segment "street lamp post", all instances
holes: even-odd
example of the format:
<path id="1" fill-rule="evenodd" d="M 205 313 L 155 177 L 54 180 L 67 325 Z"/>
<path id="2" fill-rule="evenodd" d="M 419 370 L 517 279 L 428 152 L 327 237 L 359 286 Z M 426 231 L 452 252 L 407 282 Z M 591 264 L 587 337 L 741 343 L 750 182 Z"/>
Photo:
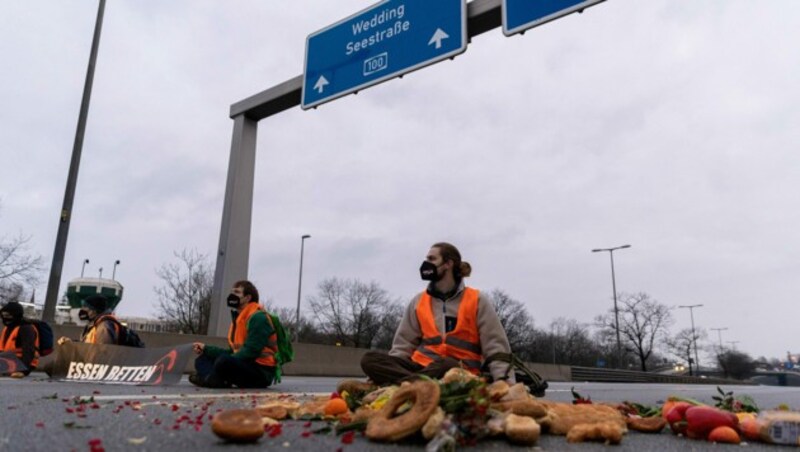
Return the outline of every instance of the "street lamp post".
<path id="1" fill-rule="evenodd" d="M 100 267 L 99 270 L 99 279 L 103 279 L 102 278 L 103 267 Z"/>
<path id="2" fill-rule="evenodd" d="M 718 333 L 719 343 L 720 350 L 722 350 L 722 343 L 721 332 L 723 331 L 727 331 L 728 329 L 727 327 L 723 327 L 721 328 L 710 328 L 710 330 L 719 332 Z"/>
<path id="3" fill-rule="evenodd" d="M 71 218 L 83 145 L 97 57 L 105 7 L 105 0 L 100 0 L 95 25 L 78 120 L 62 206 L 59 216 L 57 233 L 50 273 L 42 316 L 42 320 L 53 323 L 55 319 L 56 308 Z"/>
<path id="4" fill-rule="evenodd" d="M 114 264 L 113 270 L 112 273 L 112 278 L 110 279 L 114 280 L 115 278 L 116 269 L 119 264 L 120 264 L 120 260 L 116 260 Z"/>
<path id="5" fill-rule="evenodd" d="M 302 282 L 303 265 L 304 245 L 304 241 L 309 238 L 311 238 L 311 236 L 307 234 L 301 236 L 301 251 L 300 256 L 299 279 L 298 284 L 297 307 L 296 311 L 295 332 L 295 342 L 299 342 L 299 326 L 301 294 Z"/>
<path id="6" fill-rule="evenodd" d="M 609 252 L 611 264 L 613 298 L 614 302 L 615 324 L 618 361 L 617 366 L 622 368 L 622 352 L 620 336 L 618 308 L 614 266 L 613 253 L 616 250 L 629 248 L 632 246 L 628 244 L 611 248 L 593 249 L 592 252 L 601 252 L 605 251 Z"/>
<path id="7" fill-rule="evenodd" d="M 86 264 L 90 263 L 89 259 L 88 258 L 83 261 L 81 273 L 81 278 L 83 278 L 84 274 L 84 272 Z"/>
<path id="8" fill-rule="evenodd" d="M 695 364 L 698 376 L 699 374 L 700 366 L 699 361 L 697 345 L 694 320 L 693 317 L 693 308 L 703 307 L 703 304 L 696 304 L 694 305 L 682 305 L 677 307 L 682 308 L 687 308 L 690 310 L 690 314 L 692 330 L 692 337 L 694 345 L 695 353 Z"/>

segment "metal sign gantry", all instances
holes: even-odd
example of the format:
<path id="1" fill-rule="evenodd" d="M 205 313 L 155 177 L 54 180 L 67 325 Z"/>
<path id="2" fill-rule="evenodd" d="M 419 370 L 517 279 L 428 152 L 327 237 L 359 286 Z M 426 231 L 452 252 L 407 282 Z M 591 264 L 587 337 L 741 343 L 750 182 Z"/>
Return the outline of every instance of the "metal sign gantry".
<path id="1" fill-rule="evenodd" d="M 208 335 L 215 336 L 226 336 L 230 320 L 226 314 L 227 309 L 225 301 L 228 291 L 236 280 L 247 279 L 248 273 L 257 130 L 258 121 L 300 105 L 308 108 L 391 78 L 439 60 L 440 56 L 451 57 L 463 51 L 459 48 L 441 50 L 449 38 L 444 38 L 443 33 L 453 37 L 438 25 L 441 33 L 434 30 L 428 40 L 433 50 L 440 50 L 425 57 L 410 57 L 411 65 L 392 73 L 387 77 L 380 75 L 368 81 L 373 83 L 359 87 L 357 77 L 343 88 L 338 89 L 334 97 L 328 97 L 326 89 L 333 82 L 326 77 L 323 82 L 324 71 L 309 78 L 309 67 L 304 73 L 234 104 L 230 107 L 230 115 L 234 123 L 220 235 L 212 295 Z M 474 0 L 466 5 L 466 40 L 503 25 L 502 11 L 505 0 Z M 386 7 L 415 4 L 419 2 L 437 3 L 441 0 L 387 0 L 376 5 Z M 306 89 L 306 94 L 315 92 L 326 97 L 322 98 L 309 97 L 303 100 L 305 78 L 307 84 L 312 82 L 311 90 Z M 385 62 L 374 61 L 374 65 L 366 68 L 380 69 Z M 333 25 L 353 27 L 353 23 L 346 20 Z M 369 7 L 366 11 L 368 21 L 372 22 L 371 12 L 375 9 Z M 547 0 L 543 3 L 563 2 L 576 3 L 570 0 Z M 562 12 L 559 17 L 579 10 L 574 9 Z M 423 39 L 430 30 L 418 33 Z M 361 58 L 362 72 L 366 60 Z M 533 0 L 523 0 L 528 3 L 537 3 Z M 358 13 L 349 19 L 361 17 Z M 406 26 L 401 22 L 401 29 Z M 593 0 L 587 3 L 598 3 Z"/>

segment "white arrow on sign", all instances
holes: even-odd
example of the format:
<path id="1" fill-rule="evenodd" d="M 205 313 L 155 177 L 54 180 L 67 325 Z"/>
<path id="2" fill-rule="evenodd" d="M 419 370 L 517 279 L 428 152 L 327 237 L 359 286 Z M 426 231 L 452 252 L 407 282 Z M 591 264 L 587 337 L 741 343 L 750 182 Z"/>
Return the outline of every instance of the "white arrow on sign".
<path id="1" fill-rule="evenodd" d="M 441 40 L 449 38 L 449 35 L 439 28 L 435 32 L 427 45 L 435 44 L 435 49 L 440 49 L 442 44 L 441 45 Z"/>
<path id="2" fill-rule="evenodd" d="M 325 86 L 329 85 L 328 81 L 324 76 L 320 76 L 320 77 L 313 87 L 313 89 L 318 91 L 319 94 L 322 94 L 323 91 Z"/>

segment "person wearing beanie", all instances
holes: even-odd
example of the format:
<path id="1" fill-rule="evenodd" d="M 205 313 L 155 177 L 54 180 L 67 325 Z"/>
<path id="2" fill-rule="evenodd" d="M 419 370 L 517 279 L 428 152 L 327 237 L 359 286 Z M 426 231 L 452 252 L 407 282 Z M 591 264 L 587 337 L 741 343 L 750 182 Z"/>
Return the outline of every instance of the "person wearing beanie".
<path id="1" fill-rule="evenodd" d="M 9 302 L 0 309 L 0 316 L 2 320 L 3 329 L 0 333 L 0 352 L 14 352 L 17 358 L 25 365 L 27 369 L 23 371 L 10 373 L 10 376 L 14 378 L 21 378 L 30 374 L 31 371 L 36 369 L 39 357 L 38 348 L 38 333 L 35 327 L 24 320 L 23 315 L 23 307 L 17 302 Z"/>
<path id="2" fill-rule="evenodd" d="M 80 339 L 81 342 L 93 344 L 104 344 L 119 345 L 119 340 L 120 326 L 119 322 L 111 313 L 108 308 L 108 301 L 106 297 L 100 294 L 96 294 L 90 296 L 83 300 L 82 304 L 83 306 L 79 312 L 79 318 L 87 322 Z M 61 337 L 58 341 L 59 345 L 72 340 L 66 337 Z"/>
<path id="3" fill-rule="evenodd" d="M 364 355 L 361 362 L 362 369 L 369 379 L 367 383 L 359 382 L 358 389 L 366 389 L 365 385 L 373 384 L 380 385 L 394 384 L 423 375 L 433 378 L 441 378 L 449 369 L 460 367 L 478 376 L 486 358 L 499 353 L 511 354 L 511 350 L 507 336 L 488 294 L 466 286 L 463 279 L 471 274 L 472 268 L 469 263 L 462 261 L 460 252 L 452 244 L 441 242 L 432 246 L 420 268 L 421 279 L 429 282 L 426 290 L 416 295 L 408 305 L 394 337 L 390 352 L 370 351 Z M 514 373 L 509 371 L 509 364 L 500 362 L 490 362 L 489 367 L 494 380 L 505 379 L 512 385 L 515 380 Z"/>

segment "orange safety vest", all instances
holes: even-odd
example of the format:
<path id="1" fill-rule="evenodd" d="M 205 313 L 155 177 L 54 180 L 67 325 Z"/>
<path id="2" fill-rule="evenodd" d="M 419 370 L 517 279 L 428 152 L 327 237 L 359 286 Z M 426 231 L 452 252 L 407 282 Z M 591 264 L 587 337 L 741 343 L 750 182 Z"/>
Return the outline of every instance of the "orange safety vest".
<path id="1" fill-rule="evenodd" d="M 17 346 L 17 338 L 21 325 L 14 327 L 4 342 L 2 336 L 6 336 L 6 331 L 4 330 L 0 339 L 0 352 L 14 352 L 21 361 L 23 355 L 22 348 Z M 35 333 L 34 352 L 34 359 L 30 362 L 30 367 L 34 368 L 38 366 L 39 354 L 39 335 L 37 329 L 31 325 Z"/>
<path id="2" fill-rule="evenodd" d="M 120 340 L 119 335 L 120 331 L 119 324 L 113 315 L 107 314 L 105 315 L 101 315 L 97 318 L 95 320 L 90 328 L 83 338 L 83 343 L 95 344 L 97 339 L 96 338 L 96 334 L 97 326 L 99 325 L 107 318 L 111 319 L 114 326 L 116 337 L 116 343 L 111 345 L 118 345 Z"/>
<path id="3" fill-rule="evenodd" d="M 266 312 L 257 302 L 250 302 L 239 313 L 234 323 L 232 323 L 229 329 L 228 339 L 230 346 L 234 353 L 238 352 L 244 345 L 248 332 L 248 323 L 253 314 L 259 311 Z M 278 348 L 277 332 L 268 313 L 266 317 L 273 331 L 269 337 L 267 345 L 263 348 L 260 355 L 255 361 L 260 365 L 274 367 L 277 365 L 275 358 Z"/>
<path id="4" fill-rule="evenodd" d="M 426 291 L 422 294 L 416 308 L 417 319 L 421 329 L 422 339 L 419 345 L 411 357 L 412 361 L 426 367 L 435 360 L 446 357 L 450 357 L 461 361 L 467 370 L 476 375 L 480 373 L 482 356 L 477 322 L 479 291 L 472 288 L 465 288 L 461 300 L 455 329 L 443 337 L 436 325 L 430 296 Z"/>

